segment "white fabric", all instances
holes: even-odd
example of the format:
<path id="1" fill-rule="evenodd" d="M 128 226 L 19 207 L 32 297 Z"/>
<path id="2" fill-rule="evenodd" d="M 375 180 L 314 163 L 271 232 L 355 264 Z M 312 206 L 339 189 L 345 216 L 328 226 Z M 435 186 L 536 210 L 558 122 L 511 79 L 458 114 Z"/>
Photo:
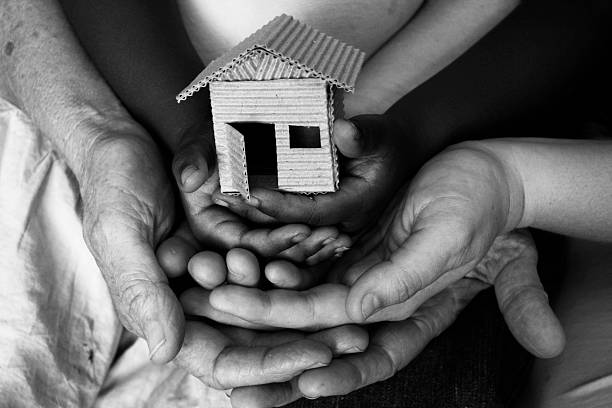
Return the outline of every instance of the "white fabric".
<path id="1" fill-rule="evenodd" d="M 156 366 L 148 361 L 145 342 L 137 341 L 113 363 L 123 331 L 114 310 L 104 281 L 82 237 L 78 188 L 73 176 L 24 114 L 6 101 L 0 99 L 0 406 L 17 407 L 164 407 L 229 407 L 229 401 L 223 392 L 212 390 L 181 370 L 171 366 Z"/>

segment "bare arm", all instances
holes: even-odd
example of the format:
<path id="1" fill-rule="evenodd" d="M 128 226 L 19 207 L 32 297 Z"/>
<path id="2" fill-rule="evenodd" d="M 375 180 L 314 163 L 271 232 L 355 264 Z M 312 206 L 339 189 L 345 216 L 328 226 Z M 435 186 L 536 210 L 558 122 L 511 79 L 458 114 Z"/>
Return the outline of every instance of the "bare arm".
<path id="1" fill-rule="evenodd" d="M 469 0 L 465 1 L 443 0 L 430 0 L 424 2 L 413 18 L 383 47 L 367 62 L 359 77 L 354 95 L 347 96 L 345 103 L 346 112 L 350 116 L 359 114 L 382 113 L 402 97 L 419 85 L 440 71 L 463 53 L 495 26 L 518 5 L 519 0 Z"/>
<path id="2" fill-rule="evenodd" d="M 511 202 L 521 203 L 520 197 L 524 197 L 522 216 L 518 226 L 523 227 L 529 226 L 567 235 L 590 239 L 612 241 L 612 141 L 545 139 L 504 139 L 475 142 L 490 151 L 508 167 L 507 173 L 517 174 L 520 182 L 511 193 L 517 198 Z"/>
<path id="3" fill-rule="evenodd" d="M 331 357 L 331 349 L 324 344 L 308 339 L 288 347 L 286 342 L 280 348 L 250 347 L 238 336 L 229 337 L 200 322 L 185 324 L 183 311 L 154 255 L 154 247 L 169 230 L 173 221 L 174 202 L 170 183 L 163 171 L 163 163 L 155 145 L 148 135 L 126 112 L 90 63 L 66 23 L 56 0 L 2 0 L 0 8 L 0 96 L 8 98 L 28 113 L 75 173 L 81 191 L 85 240 L 106 280 L 117 314 L 127 329 L 146 339 L 151 359 L 159 363 L 168 362 L 182 349 L 175 362 L 212 386 L 227 388 L 278 381 L 284 374 L 288 380 L 316 364 L 326 364 Z M 340 344 L 352 343 L 356 337 L 354 332 L 339 340 Z M 246 363 L 254 376 L 243 376 Z M 265 357 L 273 354 L 275 358 L 272 363 Z"/>
<path id="4" fill-rule="evenodd" d="M 79 132 L 86 128 L 111 125 L 144 137 L 144 132 L 135 124 L 88 60 L 64 19 L 61 11 L 56 2 L 43 0 L 5 0 L 0 6 L 0 44 L 1 48 L 0 59 L 0 95 L 12 102 L 28 113 L 64 158 L 79 180 L 83 175 L 83 158 L 88 157 L 88 150 L 104 135 L 91 133 L 86 139 Z"/>

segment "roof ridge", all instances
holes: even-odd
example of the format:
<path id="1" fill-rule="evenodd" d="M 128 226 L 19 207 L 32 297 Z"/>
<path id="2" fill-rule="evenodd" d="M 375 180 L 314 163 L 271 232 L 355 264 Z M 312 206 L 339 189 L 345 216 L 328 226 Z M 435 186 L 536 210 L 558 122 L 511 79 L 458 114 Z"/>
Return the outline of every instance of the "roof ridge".
<path id="1" fill-rule="evenodd" d="M 286 14 L 281 14 L 270 21 L 225 53 L 211 62 L 176 98 L 178 102 L 184 100 L 212 81 L 219 80 L 228 71 L 234 68 L 248 58 L 250 54 L 259 49 L 266 51 L 275 57 L 308 72 L 312 72 L 315 76 L 349 92 L 353 91 L 356 78 L 365 59 L 365 53 L 358 49 L 320 31 Z M 320 46 L 325 43 L 325 47 Z"/>

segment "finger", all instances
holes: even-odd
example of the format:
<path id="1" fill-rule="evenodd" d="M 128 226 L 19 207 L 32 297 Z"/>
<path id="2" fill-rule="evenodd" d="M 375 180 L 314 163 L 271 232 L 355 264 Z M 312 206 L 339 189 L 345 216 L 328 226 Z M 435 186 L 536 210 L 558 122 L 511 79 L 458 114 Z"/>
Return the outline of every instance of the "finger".
<path id="1" fill-rule="evenodd" d="M 315 267 L 301 268 L 290 262 L 283 260 L 269 262 L 266 266 L 265 271 L 266 278 L 275 286 L 282 289 L 304 290 L 312 287 L 316 284 L 321 281 L 327 270 L 327 264 L 323 265 L 319 265 Z"/>
<path id="2" fill-rule="evenodd" d="M 98 217 L 94 223 L 85 221 L 88 244 L 98 263 L 108 285 L 115 307 L 124 326 L 147 341 L 151 360 L 161 363 L 169 362 L 176 354 L 181 346 L 184 327 L 184 317 L 180 304 L 170 288 L 166 277 L 158 263 L 152 248 L 146 237 L 146 228 L 135 226 L 128 219 L 117 223 L 116 214 L 109 214 L 109 219 Z"/>
<path id="3" fill-rule="evenodd" d="M 305 225 L 287 225 L 274 229 L 263 229 L 251 230 L 240 217 L 223 207 L 216 205 L 212 202 L 211 196 L 218 187 L 218 172 L 216 168 L 209 179 L 196 191 L 189 193 L 184 192 L 181 196 L 190 227 L 198 241 L 211 248 L 222 250 L 227 250 L 237 247 L 249 249 L 262 256 L 271 257 L 296 244 L 309 236 L 310 228 Z"/>
<path id="4" fill-rule="evenodd" d="M 518 342 L 530 352 L 539 358 L 550 358 L 559 355 L 565 347 L 565 336 L 561 324 L 548 303 L 548 297 L 539 279 L 537 272 L 537 254 L 533 248 L 529 249 L 531 253 L 523 256 L 507 264 L 495 281 L 495 289 L 500 309 L 509 328 Z"/>
<path id="5" fill-rule="evenodd" d="M 348 214 L 360 214 L 364 205 L 361 195 L 363 191 L 360 184 L 361 180 L 350 177 L 341 180 L 340 190 L 332 193 L 310 196 L 302 195 L 274 190 L 255 188 L 251 191 L 251 198 L 249 203 L 263 213 L 281 222 L 288 223 L 303 223 L 316 226 L 321 226 L 338 224 L 346 219 Z"/>
<path id="6" fill-rule="evenodd" d="M 331 242 L 324 246 L 318 251 L 313 255 L 310 256 L 303 262 L 307 265 L 311 266 L 316 265 L 332 258 L 339 258 L 343 256 L 350 248 L 352 244 L 352 239 L 346 234 L 341 234 Z"/>
<path id="7" fill-rule="evenodd" d="M 258 408 L 279 407 L 290 403 L 302 397 L 297 384 L 297 378 L 287 382 L 235 388 L 231 394 L 231 403 L 233 408 Z"/>
<path id="8" fill-rule="evenodd" d="M 261 224 L 276 224 L 280 222 L 272 217 L 260 211 L 255 206 L 251 205 L 249 200 L 247 200 L 241 196 L 237 196 L 221 193 L 220 190 L 216 190 L 212 198 L 214 203 L 220 206 L 228 208 L 237 215 L 254 223 Z"/>
<path id="9" fill-rule="evenodd" d="M 301 262 L 312 255 L 313 255 L 326 245 L 331 244 L 339 234 L 338 228 L 332 227 L 320 227 L 312 230 L 311 235 L 299 243 L 288 249 L 280 253 L 279 257 L 297 262 Z"/>
<path id="10" fill-rule="evenodd" d="M 232 407 L 258 407 L 281 406 L 296 400 L 303 396 L 299 390 L 296 377 L 289 382 L 236 388 L 232 391 L 231 398 Z M 308 338 L 321 342 L 329 347 L 335 355 L 358 353 L 366 351 L 368 343 L 368 335 L 365 329 L 352 325 L 347 325 L 329 329 L 309 335 Z M 269 341 L 278 341 L 277 333 L 272 333 L 258 336 L 258 340 Z M 330 364 L 334 364 L 335 360 Z"/>
<path id="11" fill-rule="evenodd" d="M 214 149 L 210 141 L 212 138 L 199 134 L 185 137 L 175 154 L 172 166 L 172 171 L 179 187 L 184 193 L 190 193 L 198 189 L 209 178 L 209 165 L 214 163 Z"/>
<path id="12" fill-rule="evenodd" d="M 376 329 L 365 352 L 334 359 L 331 364 L 326 367 L 308 371 L 301 375 L 298 382 L 300 392 L 305 396 L 312 398 L 335 395 L 344 395 L 363 387 L 389 378 L 415 358 L 426 346 L 434 338 L 451 325 L 465 305 L 482 287 L 465 285 L 452 290 L 461 292 L 456 294 L 450 290 L 442 292 L 431 299 L 410 318 L 400 322 L 385 323 Z M 457 303 L 456 298 L 464 299 Z"/>
<path id="13" fill-rule="evenodd" d="M 227 269 L 225 261 L 221 255 L 215 252 L 207 251 L 201 251 L 190 258 L 188 265 L 188 269 L 191 276 L 201 287 L 208 289 L 212 289 L 220 285 L 225 282 L 227 274 Z"/>
<path id="14" fill-rule="evenodd" d="M 228 283 L 231 283 L 244 286 L 255 286 L 259 283 L 260 277 L 260 272 L 259 263 L 255 255 L 251 252 L 245 249 L 239 248 L 234 248 L 229 251 L 226 256 L 227 268 L 228 271 L 227 278 Z"/>
<path id="15" fill-rule="evenodd" d="M 377 145 L 375 135 L 379 138 L 384 137 L 378 132 L 371 132 L 369 133 L 361 131 L 360 126 L 367 126 L 366 120 L 367 116 L 363 117 L 357 117 L 353 120 L 345 120 L 339 119 L 334 122 L 333 137 L 333 141 L 342 155 L 349 158 L 360 158 L 375 153 Z M 370 126 L 365 129 L 370 129 Z"/>
<path id="16" fill-rule="evenodd" d="M 231 338 L 240 338 L 243 344 L 251 346 L 274 346 L 306 338 L 324 344 L 331 350 L 333 355 L 340 355 L 361 352 L 365 350 L 368 344 L 368 333 L 364 328 L 354 325 L 344 325 L 323 330 L 305 335 L 303 332 L 290 330 L 258 333 L 255 336 L 253 331 L 234 327 L 226 327 L 221 330 Z"/>
<path id="17" fill-rule="evenodd" d="M 324 284 L 302 292 L 280 289 L 265 291 L 254 288 L 248 288 L 232 285 L 228 285 L 217 288 L 211 292 L 209 300 L 212 307 L 218 310 L 241 318 L 250 322 L 282 328 L 290 328 L 306 330 L 313 330 L 351 323 L 346 313 L 345 304 L 348 288 L 342 285 L 332 284 Z"/>
<path id="18" fill-rule="evenodd" d="M 258 229 L 251 229 L 241 220 L 221 207 L 216 206 L 205 209 L 198 217 L 197 221 L 200 234 L 198 238 L 205 242 L 219 247 L 225 250 L 238 247 L 248 249 L 264 257 L 273 257 L 307 238 L 310 234 L 310 228 L 305 225 L 285 225 L 279 228 L 273 229 L 262 228 Z"/>
<path id="19" fill-rule="evenodd" d="M 169 278 L 174 278 L 183 275 L 187 270 L 188 263 L 192 256 L 197 252 L 197 248 L 188 241 L 178 235 L 174 235 L 161 243 L 156 252 L 157 258 L 161 267 Z"/>
<path id="20" fill-rule="evenodd" d="M 320 342 L 328 346 L 334 355 L 338 355 L 358 353 L 365 351 L 367 349 L 369 338 L 367 331 L 363 328 L 355 325 L 341 325 L 343 326 L 334 327 L 316 332 L 308 335 L 307 338 Z"/>
<path id="21" fill-rule="evenodd" d="M 299 377 L 298 386 L 301 394 L 307 397 L 312 398 L 335 395 L 344 395 L 363 387 L 389 378 L 393 375 L 421 352 L 431 339 L 416 325 L 411 320 L 401 322 L 389 323 L 382 327 L 376 334 L 376 338 L 364 353 L 334 359 L 328 367 L 305 372 Z"/>
<path id="22" fill-rule="evenodd" d="M 343 259 L 337 267 L 338 270 L 345 268 L 340 275 L 342 283 L 348 286 L 352 286 L 364 273 L 372 268 L 383 260 L 383 253 L 379 250 L 374 250 L 367 254 L 360 253 L 359 250 L 354 252 L 350 250 L 345 264 Z M 361 257 L 355 263 L 355 258 L 358 253 Z M 351 266 L 346 267 L 346 263 L 350 265 L 351 260 L 354 262 Z"/>
<path id="23" fill-rule="evenodd" d="M 248 321 L 229 313 L 218 310 L 211 306 L 209 301 L 210 291 L 202 288 L 195 287 L 188 289 L 181 294 L 180 299 L 181 304 L 186 315 L 193 316 L 204 317 L 221 324 L 234 326 L 238 328 L 256 330 L 271 330 L 276 328 L 268 325 L 255 323 Z"/>
<path id="24" fill-rule="evenodd" d="M 356 322 L 362 322 L 377 311 L 383 308 L 404 302 L 418 292 L 431 284 L 449 269 L 449 260 L 457 256 L 460 250 L 456 233 L 453 228 L 446 226 L 432 226 L 415 232 L 395 251 L 387 259 L 376 264 L 360 276 L 351 288 L 347 302 L 347 311 L 350 317 Z M 452 271 L 457 280 L 465 275 L 475 265 L 467 264 Z M 401 225 L 402 221 L 396 221 Z"/>
<path id="25" fill-rule="evenodd" d="M 231 344 L 228 338 L 218 331 L 200 322 L 188 322 L 183 347 L 174 361 L 179 365 L 208 385 L 217 389 L 226 389 L 240 386 L 262 384 L 287 381 L 306 370 L 327 365 L 332 357 L 330 350 L 322 344 L 311 340 L 304 339 L 272 347 L 249 347 Z"/>
<path id="26" fill-rule="evenodd" d="M 236 342 L 243 345 L 252 347 L 259 346 L 264 346 L 271 347 L 303 339 L 305 338 L 305 334 L 303 332 L 292 330 L 276 330 L 272 332 L 260 332 L 243 328 L 227 325 L 219 325 L 219 330 L 221 331 Z"/>

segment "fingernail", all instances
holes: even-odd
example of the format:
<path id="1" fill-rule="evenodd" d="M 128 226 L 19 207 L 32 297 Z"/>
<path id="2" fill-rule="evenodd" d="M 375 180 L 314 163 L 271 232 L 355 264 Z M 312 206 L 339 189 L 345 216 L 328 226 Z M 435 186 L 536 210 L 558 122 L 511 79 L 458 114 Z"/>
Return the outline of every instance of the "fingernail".
<path id="1" fill-rule="evenodd" d="M 350 249 L 349 247 L 346 247 L 342 246 L 344 247 L 339 247 L 334 250 L 334 256 L 337 257 L 341 257 L 344 253 Z"/>
<path id="2" fill-rule="evenodd" d="M 229 208 L 229 204 L 227 202 L 217 198 L 213 199 L 213 201 L 216 205 L 218 205 L 227 208 Z"/>
<path id="3" fill-rule="evenodd" d="M 186 185 L 195 174 L 198 170 L 198 168 L 194 165 L 190 164 L 183 169 L 181 173 L 181 182 L 183 186 Z"/>
<path id="4" fill-rule="evenodd" d="M 352 346 L 354 347 L 349 348 L 342 352 L 346 354 L 359 353 L 363 352 L 364 350 L 356 346 Z"/>
<path id="5" fill-rule="evenodd" d="M 361 309 L 364 320 L 371 316 L 373 313 L 381 308 L 381 301 L 376 295 L 372 294 L 367 294 L 362 300 Z"/>
<path id="6" fill-rule="evenodd" d="M 301 242 L 306 239 L 309 235 L 304 233 L 300 233 L 292 237 L 291 242 L 295 244 Z"/>
<path id="7" fill-rule="evenodd" d="M 316 396 L 310 396 L 304 395 L 305 398 L 310 400 L 314 400 L 320 397 Z"/>
<path id="8" fill-rule="evenodd" d="M 334 237 L 330 237 L 328 238 L 322 242 L 322 245 L 325 246 L 335 241 L 337 239 Z"/>

